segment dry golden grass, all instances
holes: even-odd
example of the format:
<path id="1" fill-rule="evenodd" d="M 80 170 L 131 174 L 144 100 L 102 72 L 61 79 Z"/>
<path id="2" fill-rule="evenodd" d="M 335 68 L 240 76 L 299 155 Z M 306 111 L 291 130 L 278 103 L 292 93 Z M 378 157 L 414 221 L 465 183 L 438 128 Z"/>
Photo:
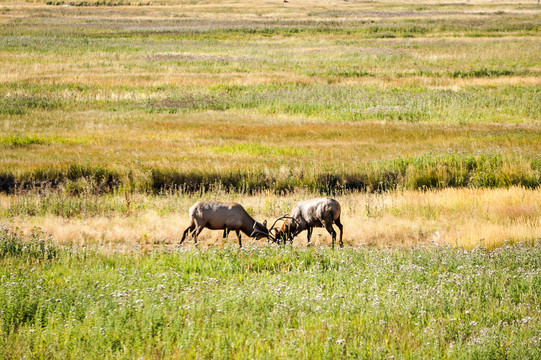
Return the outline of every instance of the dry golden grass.
<path id="1" fill-rule="evenodd" d="M 499 246 L 506 241 L 515 242 L 541 238 L 541 191 L 514 187 L 509 189 L 449 189 L 438 191 L 397 191 L 384 194 L 373 194 L 359 193 L 335 197 L 342 204 L 342 222 L 345 228 L 344 239 L 347 246 L 409 246 L 435 243 L 441 245 L 461 246 L 470 249 L 480 245 L 490 248 Z M 104 251 L 122 251 L 140 249 L 147 251 L 164 248 L 174 249 L 184 228 L 189 224 L 188 207 L 200 198 L 192 195 L 175 195 L 168 197 L 156 197 L 137 195 L 132 200 L 132 205 L 145 204 L 145 210 L 134 210 L 127 213 L 116 213 L 110 216 L 96 216 L 74 219 L 51 216 L 26 216 L 0 219 L 1 224 L 22 229 L 27 232 L 37 225 L 54 236 L 55 241 L 77 247 L 96 247 Z M 249 196 L 225 194 L 218 195 L 206 194 L 204 198 L 239 202 L 258 220 L 266 219 L 270 221 L 286 212 L 297 201 L 313 195 L 299 193 L 288 196 L 279 196 L 268 194 Z M 221 231 L 212 231 L 205 229 L 199 239 L 203 247 L 224 245 Z M 321 228 L 314 232 L 313 241 L 315 245 L 330 246 L 330 236 Z M 1 195 L 0 207 L 5 210 L 16 200 L 14 196 Z M 306 246 L 305 232 L 296 239 L 295 246 Z M 244 236 L 246 245 L 256 243 L 264 246 L 266 242 L 249 240 Z M 237 244 L 237 239 L 233 233 L 226 243 Z M 185 246 L 194 246 L 189 239 Z"/>
<path id="2" fill-rule="evenodd" d="M 370 161 L 448 153 L 512 155 L 521 158 L 502 172 L 531 174 L 531 159 L 541 152 L 541 127 L 535 87 L 541 86 L 538 33 L 540 8 L 534 2 L 508 1 L 471 1 L 463 3 L 380 1 L 275 0 L 263 3 L 253 0 L 192 2 L 168 0 L 150 1 L 150 6 L 49 6 L 44 2 L 3 2 L 0 8 L 0 58 L 0 100 L 13 104 L 13 114 L 1 114 L 0 131 L 7 136 L 26 135 L 70 140 L 23 146 L 4 145 L 0 150 L 0 168 L 16 175 L 74 164 L 86 164 L 148 174 L 149 169 L 199 170 L 222 172 L 241 169 L 276 172 L 286 177 L 303 172 L 350 172 Z M 513 188 L 500 190 L 453 189 L 429 192 L 393 192 L 379 195 L 353 194 L 338 197 L 343 205 L 346 242 L 351 245 L 409 245 L 433 242 L 471 247 L 540 237 L 540 191 Z M 188 221 L 186 212 L 196 196 L 157 197 L 139 194 L 133 203 L 149 203 L 146 208 L 129 213 L 68 219 L 51 215 L 1 218 L 0 223 L 28 230 L 40 225 L 60 242 L 116 250 L 173 246 Z M 272 218 L 286 212 L 293 202 L 310 195 L 300 194 L 282 197 L 267 194 L 249 197 L 222 194 L 224 198 L 245 204 L 258 219 Z M 207 95 L 223 96 L 231 84 L 246 87 L 221 108 L 192 106 Z M 202 242 L 208 245 L 221 245 L 221 233 L 204 231 Z M 7 210 L 17 197 L 1 195 L 0 207 Z M 314 241 L 328 243 L 329 237 L 317 231 Z M 45 108 L 33 106 L 31 100 L 45 100 Z M 347 108 L 360 95 L 369 99 Z M 255 104 L 243 104 L 244 98 L 252 96 Z M 276 99 L 265 103 L 257 94 Z M 171 201 L 175 210 L 162 210 Z M 377 105 L 368 105 L 371 97 L 377 99 Z M 327 102 L 329 106 L 320 109 L 315 105 Z M 166 102 L 179 102 L 168 110 Z M 314 109 L 302 107 L 311 101 Z"/>

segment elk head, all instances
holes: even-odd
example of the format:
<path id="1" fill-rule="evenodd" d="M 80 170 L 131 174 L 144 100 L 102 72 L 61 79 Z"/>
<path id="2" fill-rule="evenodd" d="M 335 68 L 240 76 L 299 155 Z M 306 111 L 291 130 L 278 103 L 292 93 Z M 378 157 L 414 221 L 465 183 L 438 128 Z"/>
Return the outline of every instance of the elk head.
<path id="1" fill-rule="evenodd" d="M 284 245 L 287 240 L 291 240 L 292 236 L 291 236 L 296 230 L 298 224 L 296 219 L 285 214 L 285 215 L 277 219 L 273 224 L 269 232 L 275 231 L 273 235 L 274 239 L 273 241 L 279 244 L 284 242 Z M 282 225 L 280 229 L 274 229 L 275 224 L 281 219 L 286 219 Z"/>
<path id="2" fill-rule="evenodd" d="M 254 237 L 257 241 L 258 240 L 265 237 L 269 238 L 269 231 L 267 227 L 267 220 L 266 220 L 262 223 L 258 223 L 260 222 L 255 221 L 253 226 L 253 230 L 250 237 Z"/>
<path id="3" fill-rule="evenodd" d="M 292 236 L 296 229 L 297 225 L 296 221 L 292 218 L 288 218 L 282 225 L 279 229 L 275 229 L 275 231 L 274 235 L 277 240 L 278 243 L 286 243 L 286 241 L 291 240 Z"/>
<path id="4" fill-rule="evenodd" d="M 288 216 L 286 213 L 285 215 L 275 220 L 270 229 L 267 229 L 266 224 L 266 219 L 263 224 L 257 223 L 259 222 L 254 223 L 253 230 L 251 236 L 259 239 L 265 237 L 271 241 L 278 244 L 285 242 L 282 235 L 281 230 L 274 229 L 274 227 L 278 221 L 283 219 L 287 219 L 286 221 L 291 221 L 295 224 L 297 223 L 295 219 Z M 280 236 L 275 235 L 280 233 Z M 273 233 L 273 229 L 274 231 L 274 236 Z"/>

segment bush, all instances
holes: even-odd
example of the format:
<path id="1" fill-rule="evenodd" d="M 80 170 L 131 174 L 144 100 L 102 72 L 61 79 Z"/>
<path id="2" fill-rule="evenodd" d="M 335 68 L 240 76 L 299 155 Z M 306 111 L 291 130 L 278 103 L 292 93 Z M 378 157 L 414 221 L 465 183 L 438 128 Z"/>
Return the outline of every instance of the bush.
<path id="1" fill-rule="evenodd" d="M 0 259 L 11 257 L 17 257 L 26 259 L 43 260 L 48 260 L 56 258 L 58 251 L 54 245 L 50 236 L 45 238 L 46 235 L 44 231 L 38 228 L 33 229 L 28 240 L 24 240 L 24 235 L 20 232 L 14 231 L 7 227 L 0 227 Z"/>

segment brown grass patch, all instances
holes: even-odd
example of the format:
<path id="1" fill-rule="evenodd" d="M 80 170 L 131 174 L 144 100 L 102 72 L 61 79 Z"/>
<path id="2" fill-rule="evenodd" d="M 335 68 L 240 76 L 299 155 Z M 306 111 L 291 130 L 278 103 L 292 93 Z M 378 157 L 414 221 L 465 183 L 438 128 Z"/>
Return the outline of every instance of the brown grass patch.
<path id="1" fill-rule="evenodd" d="M 424 192 L 410 191 L 375 194 L 359 193 L 335 197 L 342 205 L 342 222 L 344 226 L 344 241 L 349 246 L 415 246 L 425 244 L 448 244 L 470 249 L 481 244 L 490 248 L 497 247 L 507 241 L 523 241 L 541 238 L 541 191 L 521 188 L 504 189 L 451 189 Z M 19 228 L 29 232 L 35 226 L 41 227 L 60 243 L 81 247 L 96 247 L 109 251 L 123 251 L 129 249 L 175 249 L 182 232 L 189 225 L 188 208 L 201 197 L 194 195 L 177 195 L 170 197 L 154 197 L 138 195 L 133 198 L 131 213 L 68 219 L 56 216 L 31 216 L 0 218 L 0 224 Z M 265 194 L 250 196 L 224 194 L 206 194 L 204 198 L 240 202 L 258 221 L 271 220 L 287 212 L 295 202 L 314 195 L 299 193 L 288 196 Z M 225 243 L 221 237 L 223 232 L 205 229 L 198 239 L 203 247 L 233 245 L 238 243 L 233 233 Z M 323 229 L 315 229 L 312 241 L 316 245 L 330 246 L 331 236 Z M 17 198 L 13 196 L 0 195 L 0 211 L 6 211 Z M 304 247 L 306 243 L 306 233 L 302 233 L 295 241 L 295 246 Z M 243 235 L 243 243 L 266 246 L 265 240 L 256 242 Z M 140 203 L 145 203 L 145 210 L 135 210 Z M 185 246 L 193 246 L 192 240 L 188 239 Z"/>
<path id="2" fill-rule="evenodd" d="M 497 207 L 494 211 L 496 215 L 502 222 L 507 223 L 525 223 L 529 222 L 536 223 L 541 216 L 541 208 L 539 204 L 513 204 L 511 205 L 505 205 Z"/>

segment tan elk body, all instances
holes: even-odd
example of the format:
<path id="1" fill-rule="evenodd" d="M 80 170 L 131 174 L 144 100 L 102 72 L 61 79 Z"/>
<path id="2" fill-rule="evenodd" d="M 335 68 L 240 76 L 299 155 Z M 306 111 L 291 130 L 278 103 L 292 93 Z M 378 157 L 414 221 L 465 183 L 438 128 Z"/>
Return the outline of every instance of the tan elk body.
<path id="1" fill-rule="evenodd" d="M 288 240 L 292 242 L 294 237 L 304 230 L 308 230 L 307 241 L 307 245 L 310 246 L 312 232 L 314 227 L 324 227 L 332 235 L 332 247 L 334 248 L 336 237 L 336 232 L 333 227 L 333 224 L 336 224 L 340 231 L 340 235 L 339 242 L 341 247 L 343 247 L 342 235 L 343 231 L 343 227 L 340 221 L 341 209 L 340 204 L 336 200 L 327 197 L 301 201 L 295 204 L 286 220 L 283 224 L 280 230 L 276 232 L 276 238 L 284 241 Z"/>
<path id="2" fill-rule="evenodd" d="M 239 246 L 242 247 L 241 236 L 241 231 L 247 235 L 258 239 L 264 237 L 268 237 L 268 230 L 266 224 L 266 219 L 262 224 L 253 219 L 240 204 L 231 202 L 227 203 L 214 201 L 199 201 L 190 207 L 189 212 L 191 220 L 191 224 L 184 232 L 179 244 L 179 246 L 183 243 L 188 234 L 191 233 L 197 246 L 197 237 L 204 228 L 212 230 L 224 230 L 223 238 L 227 238 L 229 231 L 234 230 L 239 240 Z"/>

